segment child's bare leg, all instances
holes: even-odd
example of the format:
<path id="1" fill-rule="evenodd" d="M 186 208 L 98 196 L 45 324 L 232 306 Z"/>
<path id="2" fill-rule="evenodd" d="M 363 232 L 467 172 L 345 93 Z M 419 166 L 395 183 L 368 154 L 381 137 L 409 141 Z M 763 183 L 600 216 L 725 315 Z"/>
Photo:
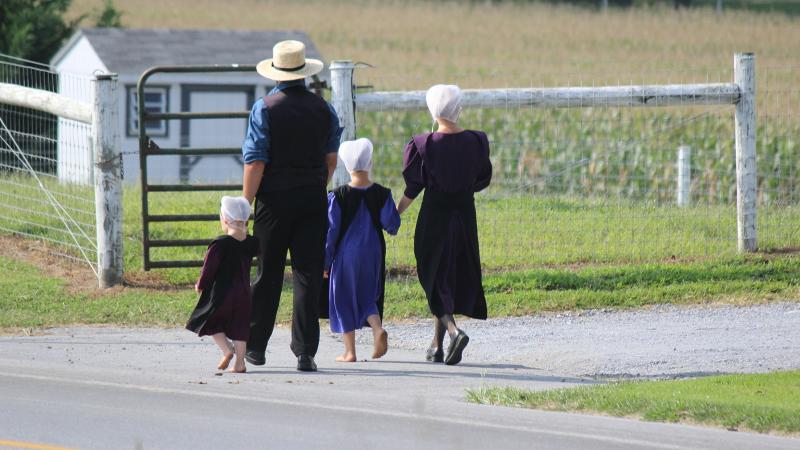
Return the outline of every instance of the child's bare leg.
<path id="1" fill-rule="evenodd" d="M 386 354 L 388 350 L 388 334 L 382 326 L 382 323 L 379 315 L 376 314 L 368 316 L 367 321 L 372 329 L 374 341 L 374 351 L 372 357 L 374 359 L 380 358 Z"/>
<path id="2" fill-rule="evenodd" d="M 246 368 L 245 361 L 244 357 L 246 352 L 246 341 L 239 341 L 232 341 L 235 349 L 235 353 L 236 357 L 234 365 L 232 369 L 230 369 L 231 372 L 242 373 L 246 372 Z"/>
<path id="3" fill-rule="evenodd" d="M 343 339 L 345 347 L 345 353 L 335 358 L 337 362 L 356 362 L 355 339 L 355 332 L 353 331 L 343 333 Z"/>
<path id="4" fill-rule="evenodd" d="M 214 341 L 223 352 L 223 358 L 219 361 L 218 369 L 223 370 L 227 368 L 230 362 L 233 357 L 233 348 L 230 342 L 226 337 L 224 333 L 217 333 L 211 336 Z"/>

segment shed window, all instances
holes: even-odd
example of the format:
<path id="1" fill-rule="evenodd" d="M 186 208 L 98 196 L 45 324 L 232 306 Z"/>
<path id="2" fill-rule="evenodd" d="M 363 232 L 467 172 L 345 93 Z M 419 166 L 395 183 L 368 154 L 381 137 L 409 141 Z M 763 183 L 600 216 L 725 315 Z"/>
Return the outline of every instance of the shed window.
<path id="1" fill-rule="evenodd" d="M 144 105 L 147 112 L 152 113 L 164 113 L 168 111 L 168 103 L 169 87 L 147 87 L 144 92 Z M 139 129 L 138 110 L 138 101 L 137 90 L 133 85 L 127 88 L 128 109 L 127 132 L 128 136 L 138 136 Z M 167 124 L 167 120 L 147 120 L 145 123 L 146 131 L 148 136 L 167 136 L 168 132 Z"/>

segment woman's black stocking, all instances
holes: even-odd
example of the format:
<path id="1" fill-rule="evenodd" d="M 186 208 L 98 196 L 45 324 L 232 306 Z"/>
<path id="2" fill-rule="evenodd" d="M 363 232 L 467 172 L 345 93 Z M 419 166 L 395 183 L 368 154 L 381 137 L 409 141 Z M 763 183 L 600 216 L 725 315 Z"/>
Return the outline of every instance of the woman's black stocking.
<path id="1" fill-rule="evenodd" d="M 431 347 L 438 349 L 443 349 L 443 344 L 446 328 L 437 317 L 434 321 L 434 336 L 433 341 Z"/>
<path id="2" fill-rule="evenodd" d="M 447 331 L 451 338 L 455 337 L 457 335 L 458 331 L 455 321 L 452 315 L 446 314 L 439 317 L 439 321 L 441 324 Z"/>

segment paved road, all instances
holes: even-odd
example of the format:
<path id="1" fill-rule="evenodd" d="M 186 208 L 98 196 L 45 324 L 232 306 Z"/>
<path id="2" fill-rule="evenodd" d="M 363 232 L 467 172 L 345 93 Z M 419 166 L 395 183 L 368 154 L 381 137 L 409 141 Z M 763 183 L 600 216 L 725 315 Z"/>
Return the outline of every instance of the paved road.
<path id="1" fill-rule="evenodd" d="M 340 343 L 324 332 L 318 359 L 321 371 L 313 374 L 297 373 L 288 346 L 289 330 L 277 329 L 266 366 L 243 375 L 221 374 L 213 369 L 218 357 L 214 345 L 182 330 L 78 328 L 53 330 L 42 336 L 0 338 L 0 441 L 13 440 L 76 448 L 121 449 L 218 448 L 222 446 L 249 448 L 542 448 L 554 449 L 603 448 L 800 448 L 800 440 L 696 427 L 641 422 L 598 416 L 566 414 L 468 404 L 463 401 L 464 389 L 484 385 L 511 385 L 542 389 L 590 383 L 594 380 L 566 376 L 511 361 L 496 363 L 478 357 L 477 352 L 461 366 L 448 367 L 420 361 L 420 351 L 392 347 L 386 360 L 345 365 L 331 361 L 340 349 Z M 360 347 L 360 355 L 368 355 L 368 347 Z M 399 335 L 405 325 L 394 326 Z"/>

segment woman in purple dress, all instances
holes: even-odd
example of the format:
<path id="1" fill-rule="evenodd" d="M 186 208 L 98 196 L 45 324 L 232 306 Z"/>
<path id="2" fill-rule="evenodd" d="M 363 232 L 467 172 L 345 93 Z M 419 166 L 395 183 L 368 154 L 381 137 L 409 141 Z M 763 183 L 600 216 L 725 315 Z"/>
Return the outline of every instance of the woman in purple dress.
<path id="1" fill-rule="evenodd" d="M 259 253 L 258 239 L 247 235 L 247 222 L 251 213 L 249 202 L 242 197 L 232 197 L 224 196 L 221 202 L 220 222 L 225 235 L 218 237 L 208 246 L 200 277 L 194 289 L 201 295 L 185 327 L 201 336 L 210 335 L 223 352 L 223 356 L 217 368 L 221 370 L 226 369 L 235 353 L 236 359 L 232 372 L 242 373 L 246 371 L 244 356 L 250 332 L 251 306 L 250 271 L 252 258 Z"/>
<path id="2" fill-rule="evenodd" d="M 406 183 L 404 195 L 397 208 L 401 215 L 421 192 L 426 190 L 415 229 L 414 248 L 419 280 L 426 294 L 431 313 L 436 317 L 432 344 L 427 353 L 426 360 L 454 365 L 461 361 L 463 351 L 469 341 L 468 336 L 455 325 L 454 314 L 460 314 L 479 319 L 487 319 L 487 309 L 482 282 L 474 194 L 489 186 L 492 173 L 487 135 L 483 132 L 462 129 L 457 123 L 461 107 L 461 90 L 455 85 L 437 85 L 430 88 L 426 95 L 427 104 L 433 118 L 438 125 L 437 131 L 416 136 L 405 147 L 403 175 Z M 445 331 L 449 333 L 450 341 L 447 353 L 442 350 Z"/>
<path id="3" fill-rule="evenodd" d="M 382 320 L 385 274 L 385 245 L 383 229 L 394 236 L 400 227 L 400 218 L 389 190 L 370 180 L 372 145 L 368 139 L 363 138 L 353 141 L 342 142 L 338 153 L 351 177 L 351 182 L 336 189 L 329 194 L 329 224 L 325 252 L 325 276 L 329 278 L 329 314 L 331 331 L 342 334 L 346 352 L 335 359 L 340 362 L 356 362 L 355 330 L 367 324 L 372 328 L 374 340 L 373 358 L 379 358 L 387 353 L 388 336 L 382 325 Z"/>

